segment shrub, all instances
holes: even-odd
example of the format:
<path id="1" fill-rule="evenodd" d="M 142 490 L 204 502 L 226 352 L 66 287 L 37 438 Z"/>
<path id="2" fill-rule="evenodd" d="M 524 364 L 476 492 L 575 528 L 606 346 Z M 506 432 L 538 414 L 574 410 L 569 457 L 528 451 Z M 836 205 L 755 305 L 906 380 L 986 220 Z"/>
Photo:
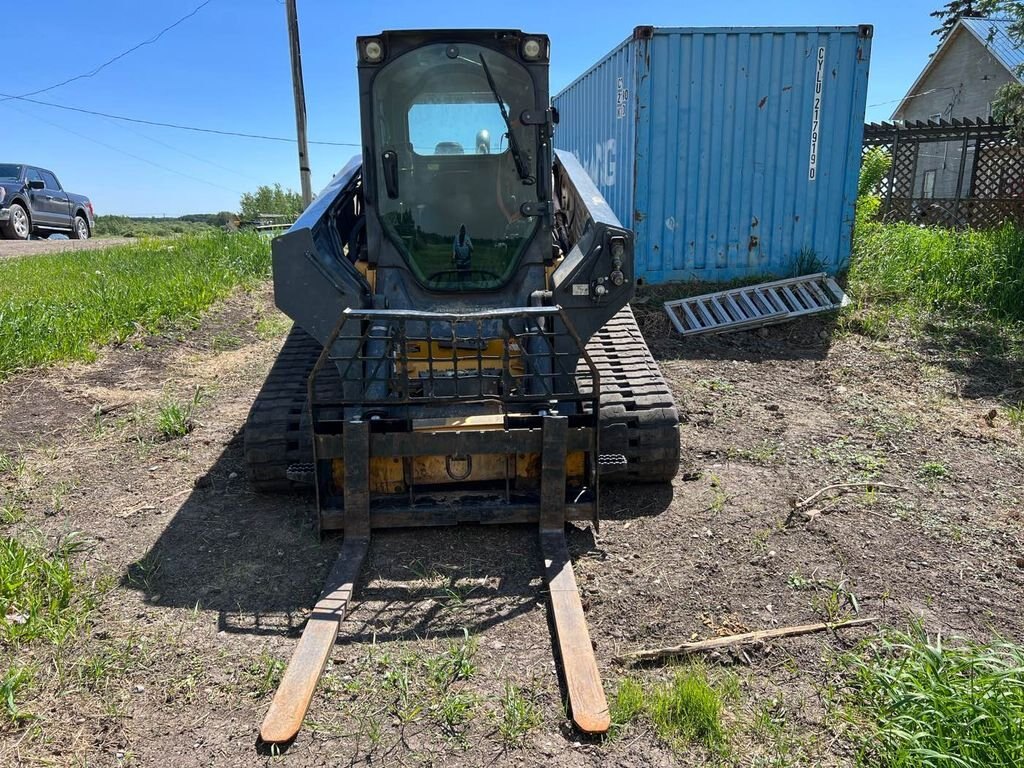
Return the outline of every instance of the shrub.
<path id="1" fill-rule="evenodd" d="M 889 172 L 891 165 L 891 157 L 886 150 L 880 147 L 872 147 L 863 155 L 858 184 L 858 200 L 873 195 L 877 195 L 882 181 Z"/>

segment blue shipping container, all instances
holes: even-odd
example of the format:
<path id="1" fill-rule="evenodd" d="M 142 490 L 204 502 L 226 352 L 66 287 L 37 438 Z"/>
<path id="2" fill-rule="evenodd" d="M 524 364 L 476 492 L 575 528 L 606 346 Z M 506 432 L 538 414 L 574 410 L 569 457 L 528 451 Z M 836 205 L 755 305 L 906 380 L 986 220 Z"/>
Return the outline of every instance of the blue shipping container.
<path id="1" fill-rule="evenodd" d="M 759 28 L 636 28 L 632 36 L 552 99 L 560 114 L 554 145 L 577 156 L 623 223 L 631 223 L 636 235 L 636 274 L 650 284 L 679 280 L 724 281 L 758 275 L 784 276 L 815 267 L 835 273 L 849 263 L 865 109 L 872 26 Z"/>

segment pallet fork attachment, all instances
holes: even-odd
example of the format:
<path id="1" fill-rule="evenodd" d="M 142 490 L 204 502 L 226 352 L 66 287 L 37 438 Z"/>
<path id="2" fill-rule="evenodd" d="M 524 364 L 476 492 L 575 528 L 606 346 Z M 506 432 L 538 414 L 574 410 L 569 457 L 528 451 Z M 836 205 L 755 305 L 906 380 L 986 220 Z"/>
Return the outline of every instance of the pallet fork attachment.
<path id="1" fill-rule="evenodd" d="M 345 539 L 322 593 L 309 618 L 272 701 L 271 706 L 260 727 L 260 740 L 268 744 L 290 743 L 297 735 L 336 640 L 353 594 L 356 581 L 369 548 L 370 534 L 368 486 L 369 427 L 366 421 L 353 421 L 347 425 L 344 436 L 346 453 L 351 457 L 346 466 Z"/>
<path id="2" fill-rule="evenodd" d="M 602 734 L 608 732 L 610 725 L 610 715 L 571 562 L 566 542 L 564 530 L 542 531 L 540 538 L 556 634 L 569 700 L 572 719 L 580 731 L 589 734 Z"/>
<path id="3" fill-rule="evenodd" d="M 356 457 L 368 457 L 369 433 L 367 422 L 347 423 L 345 432 L 346 464 L 345 540 L 319 600 L 313 610 L 260 729 L 260 739 L 267 744 L 290 743 L 298 733 L 345 616 L 361 566 L 370 545 L 366 461 L 352 460 Z M 610 716 L 565 538 L 565 464 L 568 427 L 565 417 L 549 416 L 544 418 L 539 526 L 545 578 L 548 586 L 555 630 L 574 724 L 585 734 L 602 734 L 610 728 Z"/>
<path id="4" fill-rule="evenodd" d="M 268 744 L 279 744 L 291 742 L 298 733 L 313 696 L 315 689 L 335 642 L 354 590 L 354 586 L 369 546 L 368 537 L 346 537 L 323 592 L 313 610 L 279 685 L 269 710 L 260 727 L 259 734 L 261 740 Z"/>
<path id="5" fill-rule="evenodd" d="M 540 541 L 556 634 L 573 721 L 580 730 L 589 734 L 606 733 L 610 726 L 610 716 L 580 598 L 565 537 L 565 466 L 568 423 L 565 417 L 548 416 L 544 419 L 541 482 Z"/>

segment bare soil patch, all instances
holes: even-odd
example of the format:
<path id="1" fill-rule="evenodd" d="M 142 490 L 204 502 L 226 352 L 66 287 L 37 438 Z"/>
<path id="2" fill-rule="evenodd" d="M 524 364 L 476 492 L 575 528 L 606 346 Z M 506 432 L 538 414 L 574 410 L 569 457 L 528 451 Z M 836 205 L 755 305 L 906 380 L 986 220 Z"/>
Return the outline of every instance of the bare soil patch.
<path id="1" fill-rule="evenodd" d="M 25 472 L 0 476 L 0 492 L 23 487 L 25 518 L 2 532 L 54 540 L 77 530 L 91 543 L 80 559 L 102 592 L 92 628 L 63 653 L 58 675 L 42 646 L 25 651 L 40 663 L 26 707 L 34 720 L 0 726 L 0 763 L 131 765 L 580 765 L 851 765 L 854 759 L 836 699 L 841 670 L 834 659 L 871 630 L 793 638 L 745 653 L 711 658 L 709 676 L 729 688 L 724 718 L 732 749 L 725 756 L 668 747 L 641 721 L 607 741 L 584 739 L 568 725 L 553 652 L 536 533 L 529 526 L 376 532 L 356 600 L 299 739 L 279 758 L 256 751 L 256 727 L 341 542 L 317 539 L 310 499 L 256 495 L 246 483 L 241 447 L 241 425 L 284 336 L 266 291 L 237 295 L 207 315 L 200 326 L 107 349 L 95 363 L 29 372 L 0 384 L 0 453 L 24 459 Z M 611 661 L 619 652 L 716 635 L 869 613 L 898 628 L 918 619 L 927 629 L 981 640 L 1022 637 L 1024 574 L 1020 487 L 1024 440 L 1003 409 L 1007 395 L 1024 385 L 1020 361 L 988 356 L 962 344 L 898 338 L 884 343 L 834 331 L 827 321 L 811 319 L 767 331 L 685 342 L 670 338 L 655 312 L 642 320 L 686 420 L 680 433 L 688 470 L 670 487 L 605 487 L 601 531 L 574 527 L 569 538 L 599 660 L 610 694 L 627 674 L 648 681 L 671 677 L 671 667 L 624 669 Z M 179 440 L 159 440 L 153 414 L 168 398 L 188 399 L 198 386 L 201 394 L 194 431 Z M 856 490 L 792 515 L 792 503 L 830 484 L 869 479 L 900 486 L 896 492 Z M 472 672 L 451 680 L 439 671 L 452 653 L 470 656 Z M 509 737 L 509 701 L 529 715 Z"/>

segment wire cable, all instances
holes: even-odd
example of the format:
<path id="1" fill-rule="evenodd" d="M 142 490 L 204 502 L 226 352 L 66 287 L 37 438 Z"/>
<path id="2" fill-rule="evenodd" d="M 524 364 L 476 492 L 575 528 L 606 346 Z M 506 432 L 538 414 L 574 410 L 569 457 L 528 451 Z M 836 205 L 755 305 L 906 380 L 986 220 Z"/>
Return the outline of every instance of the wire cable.
<path id="1" fill-rule="evenodd" d="M 931 94 L 943 90 L 957 90 L 951 86 L 944 86 L 930 89 L 926 91 L 913 94 L 909 94 L 903 97 L 895 99 L 874 104 L 867 105 L 867 108 L 871 108 L 904 101 L 917 97 Z"/>
<path id="2" fill-rule="evenodd" d="M 177 153 L 231 174 L 258 183 L 263 183 L 263 180 L 254 177 L 218 163 L 210 159 L 199 156 L 173 145 L 151 136 L 136 128 L 107 119 L 110 123 L 130 132 L 148 141 L 163 147 Z"/>
<path id="3" fill-rule="evenodd" d="M 120 148 L 81 133 L 49 120 L 17 108 L 13 105 L 7 104 L 7 107 L 31 118 L 48 124 L 53 127 L 99 145 L 107 149 L 155 167 L 166 172 L 172 173 L 202 184 L 224 190 L 240 196 L 242 192 L 211 181 L 206 180 L 160 164 L 147 158 L 128 152 Z"/>
<path id="4" fill-rule="evenodd" d="M 130 117 L 76 107 L 20 96 L 0 93 L 0 102 L 11 99 L 74 112 L 134 123 L 202 133 L 279 142 L 296 143 L 296 139 L 292 138 L 206 128 Z M 350 142 L 315 141 L 310 140 L 310 144 L 329 146 L 362 147 L 361 144 Z"/>
<path id="5" fill-rule="evenodd" d="M 107 67 L 144 46 L 150 45 L 156 42 L 165 34 L 195 15 L 213 0 L 205 0 L 201 4 L 194 8 L 191 12 L 180 18 L 151 37 L 122 52 L 88 72 L 79 74 L 52 85 L 16 96 L 6 95 L 1 101 L 7 101 L 13 99 L 36 95 L 58 88 L 81 79 L 91 78 Z"/>

